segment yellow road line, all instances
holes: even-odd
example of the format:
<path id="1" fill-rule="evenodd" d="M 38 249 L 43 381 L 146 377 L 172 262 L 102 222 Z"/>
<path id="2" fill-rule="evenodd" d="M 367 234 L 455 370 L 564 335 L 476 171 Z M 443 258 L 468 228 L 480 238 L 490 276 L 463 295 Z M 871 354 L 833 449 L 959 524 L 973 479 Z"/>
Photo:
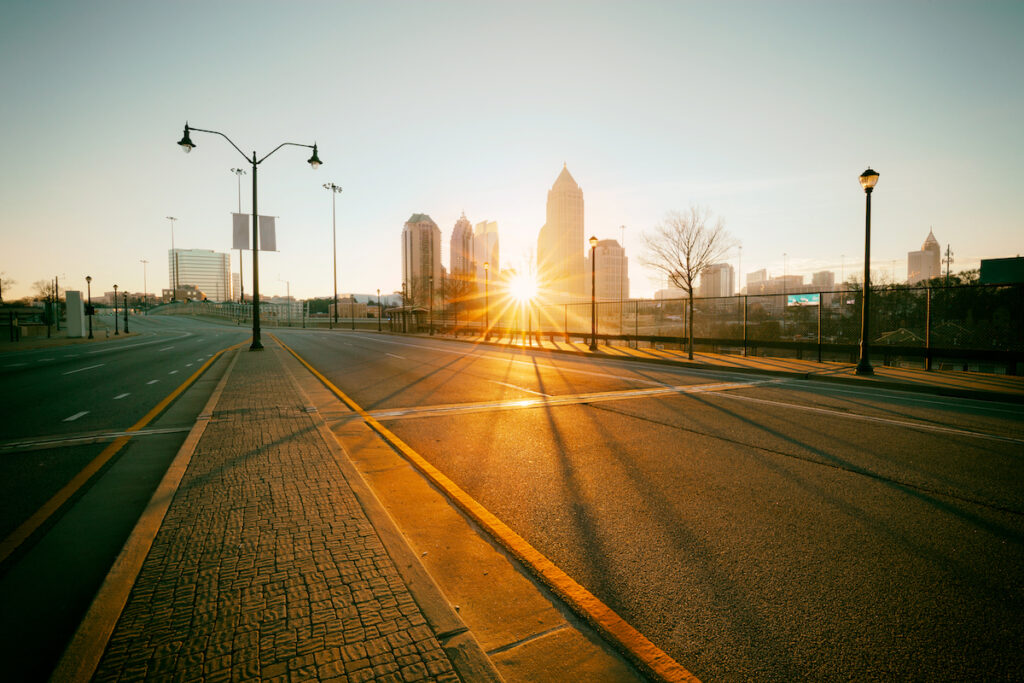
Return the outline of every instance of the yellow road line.
<path id="1" fill-rule="evenodd" d="M 461 509 L 479 524 L 578 614 L 600 631 L 614 644 L 647 673 L 662 681 L 700 683 L 696 677 L 654 644 L 595 596 L 574 580 L 393 433 L 381 424 L 287 345 L 271 334 L 272 338 L 290 353 L 347 406 L 360 415 L 367 425 L 379 434 L 434 484 L 438 487 Z"/>
<path id="2" fill-rule="evenodd" d="M 0 564 L 4 561 L 60 508 L 106 464 L 132 437 L 131 432 L 139 431 L 155 418 L 225 352 L 246 342 L 243 342 L 218 351 L 178 387 L 156 405 L 141 419 L 125 431 L 126 435 L 117 438 L 79 472 L 63 487 L 31 516 L 0 543 Z"/>

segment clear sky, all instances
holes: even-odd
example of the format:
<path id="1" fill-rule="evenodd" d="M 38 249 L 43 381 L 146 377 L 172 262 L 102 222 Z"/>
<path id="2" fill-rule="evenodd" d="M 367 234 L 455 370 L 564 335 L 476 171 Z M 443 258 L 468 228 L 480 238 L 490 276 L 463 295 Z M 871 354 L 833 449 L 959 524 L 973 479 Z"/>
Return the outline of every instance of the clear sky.
<path id="1" fill-rule="evenodd" d="M 742 273 L 765 266 L 772 274 L 791 273 L 862 268 L 864 197 L 856 178 L 870 164 L 881 176 L 872 200 L 873 269 L 905 279 L 907 251 L 920 249 L 929 229 L 954 252 L 954 270 L 977 266 L 979 259 L 1024 254 L 1024 2 L 526 2 L 36 2 L 5 0 L 0 8 L 0 119 L 6 139 L 0 157 L 0 273 L 17 281 L 4 298 L 29 294 L 33 281 L 60 276 L 64 287 L 84 289 L 84 275 L 94 276 L 94 291 L 143 288 L 143 259 L 148 259 L 148 290 L 168 287 L 169 214 L 177 217 L 176 247 L 230 249 L 230 212 L 237 209 L 237 179 L 228 169 L 246 163 L 223 139 L 195 132 L 190 156 L 177 147 L 184 123 L 225 132 L 244 150 L 265 154 L 281 142 L 318 143 L 323 166 L 315 173 L 305 162 L 309 150 L 283 148 L 259 167 L 259 213 L 278 216 L 278 252 L 261 258 L 261 293 L 301 296 L 326 296 L 331 290 L 331 181 L 345 188 L 337 198 L 338 292 L 400 289 L 400 233 L 411 213 L 426 212 L 441 226 L 445 265 L 451 228 L 463 210 L 471 221 L 498 221 L 504 265 L 527 256 L 544 221 L 546 194 L 565 162 L 585 193 L 585 233 L 617 240 L 624 224 L 633 296 L 649 296 L 660 284 L 638 265 L 639 236 L 671 210 L 697 203 L 709 206 L 742 244 Z M 251 207 L 251 176 L 242 185 L 243 211 Z"/>

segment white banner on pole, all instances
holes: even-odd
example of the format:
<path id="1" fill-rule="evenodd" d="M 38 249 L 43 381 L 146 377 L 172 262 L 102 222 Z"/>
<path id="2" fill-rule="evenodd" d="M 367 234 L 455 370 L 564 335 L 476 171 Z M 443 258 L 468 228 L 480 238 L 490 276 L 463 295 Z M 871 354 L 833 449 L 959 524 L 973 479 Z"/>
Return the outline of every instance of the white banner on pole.
<path id="1" fill-rule="evenodd" d="M 250 232 L 249 228 L 250 214 L 232 213 L 232 221 L 233 243 L 232 249 L 242 249 L 247 250 L 251 248 L 250 241 Z"/>
<path id="2" fill-rule="evenodd" d="M 259 251 L 277 251 L 276 246 L 276 220 L 274 216 L 260 216 L 259 217 Z"/>
<path id="3" fill-rule="evenodd" d="M 241 249 L 248 250 L 252 248 L 250 237 L 251 233 L 251 214 L 232 213 L 232 224 L 233 244 L 232 249 Z M 276 217 L 260 215 L 259 220 L 259 229 L 260 251 L 276 251 Z"/>

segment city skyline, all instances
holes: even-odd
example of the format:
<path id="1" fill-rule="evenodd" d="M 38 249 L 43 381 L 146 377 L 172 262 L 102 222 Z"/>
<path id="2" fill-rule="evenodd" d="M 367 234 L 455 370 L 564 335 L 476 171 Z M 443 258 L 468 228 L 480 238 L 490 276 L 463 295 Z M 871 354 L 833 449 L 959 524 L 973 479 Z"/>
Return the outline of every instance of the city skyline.
<path id="1" fill-rule="evenodd" d="M 261 255 L 261 294 L 283 294 L 286 279 L 295 297 L 327 296 L 331 290 L 331 206 L 320 185 L 332 181 L 346 188 L 337 198 L 338 290 L 393 292 L 401 287 L 401 262 L 394 250 L 395 228 L 413 212 L 425 211 L 442 227 L 441 253 L 447 265 L 451 228 L 461 215 L 500 224 L 503 267 L 528 262 L 545 219 L 544 196 L 564 162 L 586 191 L 585 236 L 619 240 L 623 224 L 633 296 L 649 296 L 662 286 L 640 263 L 640 236 L 670 211 L 695 203 L 709 207 L 744 248 L 729 258 L 740 276 L 763 267 L 773 274 L 862 271 L 864 197 L 856 178 L 869 164 L 881 174 L 873 199 L 872 270 L 906 280 L 907 258 L 930 228 L 953 248 L 955 271 L 1024 252 L 1017 196 L 1024 137 L 1016 118 L 1024 103 L 1018 67 L 1024 60 L 1017 36 L 1024 20 L 1020 3 L 828 5 L 745 3 L 724 7 L 657 2 L 610 5 L 599 16 L 582 4 L 541 5 L 530 2 L 483 7 L 468 3 L 341 5 L 294 8 L 258 3 L 245 19 L 226 6 L 213 6 L 195 18 L 188 42 L 178 35 L 178 10 L 154 5 L 14 5 L 6 11 L 0 46 L 5 121 L 13 135 L 0 172 L 0 272 L 17 283 L 4 287 L 4 299 L 30 295 L 33 282 L 59 276 L 63 287 L 83 289 L 87 273 L 97 282 L 142 292 L 145 260 L 161 263 L 171 243 L 166 215 L 177 216 L 175 247 L 231 252 L 231 212 L 238 211 L 237 153 L 215 136 L 196 137 L 197 150 L 185 157 L 175 144 L 184 123 L 223 131 L 244 150 L 264 154 L 283 141 L 317 142 L 324 166 L 314 174 L 297 151 L 285 148 L 260 167 L 260 213 L 277 216 L 279 253 Z M 458 49 L 422 52 L 402 38 L 415 31 Z M 251 209 L 251 177 L 241 177 L 241 212 Z M 255 55 L 243 48 L 249 32 L 265 37 Z M 152 294 L 170 285 L 154 271 L 147 286 Z M 43 36 L 63 51 L 34 50 Z M 307 26 L 318 25 L 325 34 L 310 44 Z M 243 103 L 254 95 L 264 103 L 250 112 Z M 251 254 L 242 268 L 250 291 Z"/>

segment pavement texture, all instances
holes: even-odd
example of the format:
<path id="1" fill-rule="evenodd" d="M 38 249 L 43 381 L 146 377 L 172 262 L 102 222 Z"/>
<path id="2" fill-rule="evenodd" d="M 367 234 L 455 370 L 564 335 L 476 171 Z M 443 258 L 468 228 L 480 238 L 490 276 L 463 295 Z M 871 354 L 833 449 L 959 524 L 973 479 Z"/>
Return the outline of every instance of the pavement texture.
<path id="1" fill-rule="evenodd" d="M 438 335 L 439 338 L 453 339 L 480 344 L 632 360 L 642 362 L 666 363 L 687 367 L 714 370 L 730 370 L 758 374 L 796 377 L 813 381 L 836 382 L 882 389 L 895 389 L 985 400 L 997 400 L 1024 403 L 1024 375 L 1000 375 L 961 371 L 943 371 L 887 366 L 876 359 L 872 375 L 856 375 L 856 364 L 761 356 L 749 356 L 695 352 L 692 361 L 685 351 L 673 349 L 644 348 L 598 343 L 596 351 L 591 351 L 587 342 L 564 342 L 559 336 L 542 337 L 538 335 L 524 344 L 521 336 L 496 338 Z"/>
<path id="2" fill-rule="evenodd" d="M 97 667 L 94 680 L 457 681 L 456 670 L 338 466 L 295 385 L 273 350 L 262 353 L 238 353 L 226 376 L 227 381 L 150 548 Z"/>

